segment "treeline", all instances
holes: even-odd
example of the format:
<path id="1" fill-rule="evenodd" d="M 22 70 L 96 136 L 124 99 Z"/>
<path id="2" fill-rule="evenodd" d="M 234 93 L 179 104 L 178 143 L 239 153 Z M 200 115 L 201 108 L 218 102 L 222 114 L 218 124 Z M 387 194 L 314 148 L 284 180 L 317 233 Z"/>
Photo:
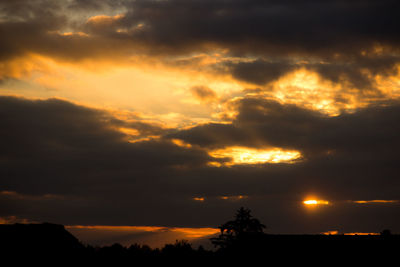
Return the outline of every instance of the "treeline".
<path id="1" fill-rule="evenodd" d="M 260 234 L 244 234 L 235 240 L 231 240 L 228 245 L 216 247 L 212 250 L 208 250 L 201 247 L 193 248 L 191 244 L 184 240 L 178 240 L 173 244 L 167 244 L 161 248 L 152 248 L 146 245 L 134 244 L 125 248 L 119 244 L 95 248 L 90 246 L 86 247 L 87 256 L 102 262 L 112 262 L 116 259 L 121 262 L 128 263 L 142 262 L 161 263 L 170 262 L 181 263 L 206 264 L 212 262 L 222 263 L 249 260 L 264 260 L 292 264 L 297 262 L 308 263 L 333 263 L 353 262 L 357 264 L 366 263 L 375 263 L 382 267 L 384 262 L 399 262 L 400 248 L 400 235 L 373 235 L 367 236 L 361 235 L 357 236 L 339 235 L 272 235 L 264 233 Z"/>
<path id="2" fill-rule="evenodd" d="M 180 262 L 196 262 L 194 263 L 204 262 L 204 263 L 215 260 L 218 256 L 216 252 L 217 251 L 207 250 L 200 246 L 197 248 L 193 248 L 189 242 L 185 240 L 176 240 L 175 244 L 167 244 L 160 248 L 152 248 L 146 245 L 137 244 L 133 244 L 127 247 L 125 247 L 117 243 L 110 246 L 97 247 L 87 246 L 85 249 L 85 258 L 93 261 L 97 261 L 102 263 L 107 262 L 111 263 L 116 262 L 131 263 L 144 262 L 151 263 Z"/>

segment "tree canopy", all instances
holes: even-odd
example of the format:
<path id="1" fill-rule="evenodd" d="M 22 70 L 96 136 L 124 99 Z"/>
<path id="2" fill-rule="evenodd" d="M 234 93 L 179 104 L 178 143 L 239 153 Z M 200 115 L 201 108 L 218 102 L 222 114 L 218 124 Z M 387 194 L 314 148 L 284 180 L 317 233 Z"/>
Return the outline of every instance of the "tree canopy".
<path id="1" fill-rule="evenodd" d="M 239 241 L 243 241 L 251 236 L 263 235 L 263 229 L 266 228 L 265 225 L 261 224 L 259 220 L 255 218 L 250 214 L 251 210 L 242 207 L 236 212 L 235 219 L 227 222 L 218 227 L 220 229 L 220 233 L 219 237 L 215 238 L 211 238 L 211 242 L 216 246 L 221 248 L 225 248 L 231 246 Z"/>

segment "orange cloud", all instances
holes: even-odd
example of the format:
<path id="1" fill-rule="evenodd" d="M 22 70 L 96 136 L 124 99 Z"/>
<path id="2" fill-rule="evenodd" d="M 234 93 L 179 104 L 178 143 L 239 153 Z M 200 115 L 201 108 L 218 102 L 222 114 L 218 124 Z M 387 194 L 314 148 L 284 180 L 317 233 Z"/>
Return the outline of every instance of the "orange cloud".
<path id="1" fill-rule="evenodd" d="M 224 200 L 228 200 L 235 201 L 247 199 L 249 197 L 246 195 L 238 195 L 236 196 L 221 196 L 220 199 Z"/>
<path id="2" fill-rule="evenodd" d="M 176 232 L 184 234 L 188 239 L 195 239 L 204 237 L 216 234 L 220 232 L 220 230 L 216 228 L 170 228 L 169 230 L 173 232 Z"/>
<path id="3" fill-rule="evenodd" d="M 36 222 L 27 219 L 21 218 L 16 217 L 18 216 L 6 216 L 4 217 L 0 217 L 0 224 L 11 224 L 20 223 L 24 224 L 29 223 L 34 223 Z"/>
<path id="4" fill-rule="evenodd" d="M 361 232 L 354 232 L 350 233 L 344 233 L 344 235 L 379 235 L 379 233 L 369 232 L 371 233 Z"/>
<path id="5" fill-rule="evenodd" d="M 124 18 L 126 16 L 123 14 L 118 14 L 113 16 L 103 15 L 99 15 L 93 16 L 88 19 L 86 23 L 91 24 L 101 24 L 101 26 L 106 26 L 116 22 Z"/>
<path id="6" fill-rule="evenodd" d="M 332 231 L 323 232 L 320 234 L 325 235 L 338 235 L 339 233 L 340 232 L 336 230 L 332 230 Z"/>
<path id="7" fill-rule="evenodd" d="M 398 200 L 359 200 L 355 201 L 352 201 L 352 203 L 361 204 L 391 204 L 400 203 L 400 201 Z"/>
<path id="8" fill-rule="evenodd" d="M 348 233 L 341 233 L 344 235 L 380 235 L 380 233 L 372 232 L 352 232 Z M 337 235 L 342 234 L 338 232 L 340 231 L 334 230 L 331 231 L 323 232 L 320 234 L 327 235 Z"/>

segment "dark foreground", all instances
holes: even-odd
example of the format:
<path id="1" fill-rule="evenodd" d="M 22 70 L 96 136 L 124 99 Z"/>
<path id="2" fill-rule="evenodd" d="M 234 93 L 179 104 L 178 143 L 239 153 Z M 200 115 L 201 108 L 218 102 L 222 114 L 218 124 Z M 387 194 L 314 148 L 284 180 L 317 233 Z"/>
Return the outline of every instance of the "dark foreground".
<path id="1" fill-rule="evenodd" d="M 239 262 L 247 263 L 263 261 L 261 265 L 292 264 L 305 263 L 311 265 L 329 266 L 333 264 L 343 264 L 350 263 L 359 265 L 367 263 L 382 266 L 398 266 L 400 257 L 400 236 L 388 233 L 376 236 L 312 235 L 278 235 L 260 234 L 247 236 L 230 244 L 226 247 L 212 251 L 204 250 L 203 248 L 193 249 L 190 244 L 184 241 L 178 241 L 174 244 L 165 245 L 162 249 L 152 249 L 147 246 L 135 244 L 129 247 L 123 247 L 118 244 L 112 246 L 96 248 L 91 246 L 86 246 L 81 243 L 61 225 L 49 224 L 15 224 L 11 225 L 0 225 L 0 256 L 3 262 L 10 260 L 13 264 L 8 266 L 15 266 L 25 262 L 59 266 L 67 264 L 77 266 L 86 265 L 133 266 L 169 264 L 192 266 L 209 265 L 216 265 Z"/>

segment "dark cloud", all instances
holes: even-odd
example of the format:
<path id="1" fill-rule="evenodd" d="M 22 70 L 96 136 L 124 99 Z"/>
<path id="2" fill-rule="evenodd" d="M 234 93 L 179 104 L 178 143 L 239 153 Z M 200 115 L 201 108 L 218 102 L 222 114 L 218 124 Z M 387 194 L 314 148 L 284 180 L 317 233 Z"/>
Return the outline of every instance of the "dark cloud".
<path id="1" fill-rule="evenodd" d="M 132 11 L 128 13 L 126 20 L 134 23 L 142 22 L 150 26 L 148 31 L 143 32 L 143 38 L 155 44 L 159 43 L 171 47 L 176 46 L 180 49 L 184 46 L 192 46 L 196 44 L 209 42 L 219 44 L 247 54 L 256 53 L 297 53 L 302 52 L 316 54 L 323 51 L 324 55 L 333 55 L 333 53 L 359 52 L 361 48 L 368 48 L 375 42 L 393 44 L 398 42 L 397 29 L 396 23 L 398 19 L 394 10 L 399 4 L 395 1 L 354 1 L 350 2 L 338 1 L 326 1 L 322 2 L 312 1 L 237 1 L 137 1 L 132 4 Z"/>
<path id="2" fill-rule="evenodd" d="M 397 65 L 400 61 L 398 56 L 389 55 L 377 56 L 368 56 L 358 57 L 344 61 L 335 61 L 324 63 L 303 65 L 307 68 L 316 71 L 324 78 L 332 81 L 336 83 L 344 83 L 346 82 L 355 88 L 362 89 L 374 89 L 375 85 L 372 77 L 379 74 L 383 76 L 394 75 L 398 74 Z"/>
<path id="3" fill-rule="evenodd" d="M 398 119 L 399 109 L 397 102 L 384 104 L 380 103 L 354 113 L 344 113 L 335 117 L 328 116 L 290 104 L 283 104 L 270 100 L 255 98 L 244 98 L 237 103 L 239 114 L 231 124 L 206 124 L 172 134 L 173 137 L 182 139 L 190 143 L 211 147 L 221 147 L 238 144 L 251 147 L 266 146 L 274 146 L 301 150 L 305 152 L 310 151 L 310 157 L 313 153 L 334 150 L 352 150 L 364 153 L 363 149 L 370 149 L 373 145 L 375 149 L 385 144 L 389 147 L 397 146 L 396 133 L 400 130 L 395 123 Z"/>
<path id="4" fill-rule="evenodd" d="M 35 6 L 33 2 L 27 3 L 24 1 L 8 1 L 0 4 L 1 11 L 0 14 L 4 17 L 9 18 L 0 22 L 0 35 L 3 36 L 0 43 L 0 60 L 4 60 L 24 55 L 30 52 L 41 52 L 40 48 L 48 46 L 48 31 L 54 31 L 60 29 L 66 21 L 65 17 L 54 14 L 54 4 L 49 3 L 48 7 L 45 1 L 43 1 L 43 9 L 39 6 Z"/>
<path id="5" fill-rule="evenodd" d="M 100 0 L 102 1 L 94 0 L 72 0 L 74 1 L 69 1 L 68 6 L 67 4 L 68 9 L 71 9 L 75 11 L 101 11 L 119 8 L 124 6 L 124 3 L 128 2 L 127 1 L 121 0 Z"/>
<path id="6" fill-rule="evenodd" d="M 230 218 L 238 206 L 249 206 L 274 232 L 289 232 L 325 231 L 340 226 L 342 231 L 353 231 L 355 225 L 363 225 L 367 231 L 381 231 L 375 227 L 398 222 L 397 204 L 375 204 L 362 207 L 347 200 L 390 199 L 400 199 L 399 190 L 397 149 L 399 149 L 397 121 L 400 107 L 399 103 L 388 103 L 332 118 L 293 106 L 257 99 L 244 99 L 238 103 L 239 115 L 232 124 L 210 124 L 174 133 L 164 132 L 164 138 L 134 143 L 128 143 L 126 135 L 117 130 L 123 123 L 105 111 L 91 109 L 58 100 L 30 100 L 8 97 L 0 97 L 0 178 L 0 217 L 14 216 L 35 221 L 51 221 L 65 224 L 152 225 L 197 227 L 202 226 L 216 226 Z M 266 164 L 255 166 L 209 167 L 206 163 L 213 159 L 206 153 L 206 149 L 231 145 L 259 147 L 268 145 L 301 150 L 304 160 L 294 164 Z M 312 216 L 308 216 L 300 201 L 312 192 L 335 203 Z M 190 148 L 179 147 L 167 138 L 180 138 L 194 146 Z M 220 196 L 233 196 L 244 195 L 249 197 L 236 201 L 221 200 Z M 204 197 L 205 201 L 194 201 L 193 197 Z M 393 231 L 399 230 L 393 225 Z"/>
<path id="7" fill-rule="evenodd" d="M 109 37 L 106 36 L 110 31 L 110 25 L 103 25 L 103 33 L 99 35 L 95 31 L 92 36 L 76 34 L 68 35 L 62 35 L 66 32 L 78 32 L 86 30 L 91 33 L 93 32 L 91 25 L 87 20 L 90 17 L 107 12 L 111 12 L 113 7 L 119 6 L 118 1 L 59 1 L 39 0 L 33 1 L 20 0 L 16 1 L 3 1 L 0 5 L 0 15 L 3 19 L 0 23 L 0 35 L 6 37 L 1 39 L 0 44 L 0 60 L 4 61 L 34 53 L 69 61 L 73 61 L 91 58 L 107 57 L 106 54 L 111 53 L 110 57 L 117 56 L 122 54 L 126 55 L 128 49 L 132 49 L 132 43 L 118 40 L 118 35 L 114 34 Z M 110 47 L 119 46 L 120 49 L 113 51 Z M 88 16 L 83 12 L 88 11 L 89 8 L 92 13 Z M 112 28 L 115 33 L 116 28 Z"/>
<path id="8" fill-rule="evenodd" d="M 171 136 L 182 139 L 192 144 L 197 144 L 202 146 L 217 147 L 231 146 L 237 144 L 252 147 L 266 146 L 270 145 L 288 148 L 296 148 L 309 147 L 309 144 L 305 144 L 302 138 L 308 138 L 310 134 L 318 129 L 322 129 L 326 125 L 329 118 L 313 111 L 301 108 L 295 105 L 284 105 L 274 101 L 251 98 L 247 98 L 240 101 L 236 104 L 239 112 L 237 118 L 230 124 L 224 124 L 212 123 L 199 126 L 173 134 Z"/>
<path id="9" fill-rule="evenodd" d="M 270 82 L 278 79 L 282 76 L 288 73 L 302 68 L 317 72 L 323 78 L 338 84 L 344 84 L 359 89 L 370 90 L 375 89 L 375 85 L 374 76 L 379 74 L 383 76 L 395 75 L 398 73 L 397 66 L 400 61 L 400 57 L 393 55 L 364 55 L 366 56 L 355 55 L 354 58 L 349 58 L 324 61 L 316 63 L 306 62 L 291 62 L 283 58 L 274 62 L 267 61 L 262 59 L 258 59 L 254 61 L 248 62 L 231 63 L 231 62 L 224 64 L 228 67 L 234 78 L 257 85 L 264 85 Z"/>
<path id="10" fill-rule="evenodd" d="M 255 84 L 259 85 L 263 85 L 269 82 L 273 81 L 277 79 L 288 72 L 295 70 L 297 68 L 295 65 L 285 62 L 270 62 L 262 60 L 258 60 L 251 62 L 242 62 L 234 64 L 231 64 L 231 73 L 236 79 L 241 80 Z"/>
<path id="11" fill-rule="evenodd" d="M 205 160 L 201 153 L 193 156 L 185 155 L 185 151 L 169 143 L 158 141 L 143 143 L 127 143 L 127 136 L 117 130 L 121 125 L 135 129 L 142 133 L 156 135 L 162 132 L 160 128 L 141 122 L 128 122 L 124 123 L 105 112 L 74 105 L 60 100 L 34 101 L 2 97 L 0 114 L 2 126 L 2 140 L 0 144 L 2 156 L 2 175 L 13 178 L 2 182 L 1 189 L 6 190 L 40 194 L 79 191 L 81 183 L 89 184 L 95 181 L 99 182 L 113 172 L 121 172 L 121 176 L 136 176 L 135 166 L 150 166 L 154 163 L 159 167 L 171 165 L 198 164 Z M 168 152 L 168 156 L 162 154 L 163 149 Z M 83 173 L 86 178 L 81 181 Z M 19 179 L 27 179 L 24 183 Z M 119 183 L 117 178 L 114 182 Z M 131 170 L 124 173 L 127 169 Z"/>
<path id="12" fill-rule="evenodd" d="M 0 156 L 0 183 L 2 203 L 0 210 L 1 216 L 15 216 L 36 221 L 52 221 L 67 224 L 121 224 L 126 223 L 140 225 L 157 224 L 176 225 L 181 218 L 184 225 L 195 219 L 185 219 L 186 215 L 168 216 L 168 212 L 180 207 L 189 208 L 192 204 L 192 192 L 177 188 L 181 178 L 183 185 L 187 183 L 183 176 L 176 174 L 188 169 L 206 165 L 210 158 L 204 150 L 182 148 L 169 141 L 157 140 L 134 143 L 129 143 L 126 135 L 117 130 L 121 126 L 137 127 L 136 129 L 152 135 L 160 133 L 160 129 L 152 125 L 147 125 L 143 122 L 124 122 L 103 111 L 91 109 L 56 99 L 34 101 L 10 97 L 0 97 L 0 116 L 1 127 Z M 159 222 L 156 218 L 166 218 Z M 156 133 L 150 133 L 154 128 Z"/>

